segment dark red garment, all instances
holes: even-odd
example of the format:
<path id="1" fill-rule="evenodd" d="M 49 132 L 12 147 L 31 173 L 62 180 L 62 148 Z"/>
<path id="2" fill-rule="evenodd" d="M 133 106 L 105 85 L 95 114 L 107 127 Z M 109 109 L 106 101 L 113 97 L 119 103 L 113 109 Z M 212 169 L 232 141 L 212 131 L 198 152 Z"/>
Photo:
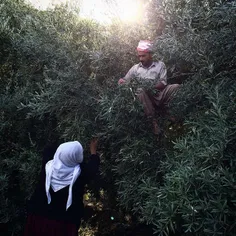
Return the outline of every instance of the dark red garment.
<path id="1" fill-rule="evenodd" d="M 27 223 L 26 221 L 24 236 L 78 236 L 78 232 L 77 228 L 75 224 L 63 221 L 48 219 L 44 217 L 30 214 L 29 216 L 28 214 Z"/>

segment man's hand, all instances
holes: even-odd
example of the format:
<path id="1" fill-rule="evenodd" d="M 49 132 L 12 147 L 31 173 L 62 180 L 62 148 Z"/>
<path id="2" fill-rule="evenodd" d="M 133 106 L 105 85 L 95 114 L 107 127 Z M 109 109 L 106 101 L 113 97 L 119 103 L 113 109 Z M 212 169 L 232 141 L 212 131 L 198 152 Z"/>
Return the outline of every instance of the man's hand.
<path id="1" fill-rule="evenodd" d="M 94 154 L 98 153 L 97 152 L 98 138 L 93 138 L 90 143 L 90 151 L 91 155 Z"/>
<path id="2" fill-rule="evenodd" d="M 156 89 L 160 91 L 161 91 L 167 86 L 160 82 L 155 85 L 155 89 Z"/>
<path id="3" fill-rule="evenodd" d="M 120 78 L 118 82 L 119 86 L 121 84 L 124 84 L 126 81 L 122 78 Z"/>

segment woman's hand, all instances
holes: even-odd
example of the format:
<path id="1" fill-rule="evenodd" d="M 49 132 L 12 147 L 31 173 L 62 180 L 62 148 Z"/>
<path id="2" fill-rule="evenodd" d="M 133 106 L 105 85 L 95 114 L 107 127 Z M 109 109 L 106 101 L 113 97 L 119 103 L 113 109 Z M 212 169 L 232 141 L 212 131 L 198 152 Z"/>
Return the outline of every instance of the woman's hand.
<path id="1" fill-rule="evenodd" d="M 91 155 L 94 154 L 98 153 L 97 152 L 98 138 L 93 138 L 90 143 L 90 151 Z"/>

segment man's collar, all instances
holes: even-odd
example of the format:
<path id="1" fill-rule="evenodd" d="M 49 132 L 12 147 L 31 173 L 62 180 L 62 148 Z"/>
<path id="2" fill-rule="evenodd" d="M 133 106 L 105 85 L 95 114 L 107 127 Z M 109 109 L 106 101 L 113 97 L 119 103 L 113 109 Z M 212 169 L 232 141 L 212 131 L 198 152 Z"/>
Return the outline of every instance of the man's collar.
<path id="1" fill-rule="evenodd" d="M 139 67 L 144 67 L 142 68 L 148 69 L 152 67 L 155 67 L 156 66 L 156 62 L 152 62 L 152 64 L 148 67 L 143 66 L 141 62 L 139 63 Z"/>

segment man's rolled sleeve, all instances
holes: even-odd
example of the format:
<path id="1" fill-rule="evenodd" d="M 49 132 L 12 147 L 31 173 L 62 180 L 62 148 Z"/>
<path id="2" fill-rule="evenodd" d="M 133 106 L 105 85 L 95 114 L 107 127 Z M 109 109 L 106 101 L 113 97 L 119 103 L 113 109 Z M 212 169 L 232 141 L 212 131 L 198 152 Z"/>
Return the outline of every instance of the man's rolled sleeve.
<path id="1" fill-rule="evenodd" d="M 159 82 L 160 82 L 164 85 L 166 86 L 167 84 L 167 70 L 165 65 L 162 61 L 161 64 L 160 75 L 160 79 Z"/>
<path id="2" fill-rule="evenodd" d="M 135 77 L 136 68 L 135 70 L 136 66 L 135 64 L 132 68 L 131 66 L 131 68 L 127 73 L 123 79 L 124 79 L 126 83 L 128 83 L 132 80 L 131 79 Z"/>

